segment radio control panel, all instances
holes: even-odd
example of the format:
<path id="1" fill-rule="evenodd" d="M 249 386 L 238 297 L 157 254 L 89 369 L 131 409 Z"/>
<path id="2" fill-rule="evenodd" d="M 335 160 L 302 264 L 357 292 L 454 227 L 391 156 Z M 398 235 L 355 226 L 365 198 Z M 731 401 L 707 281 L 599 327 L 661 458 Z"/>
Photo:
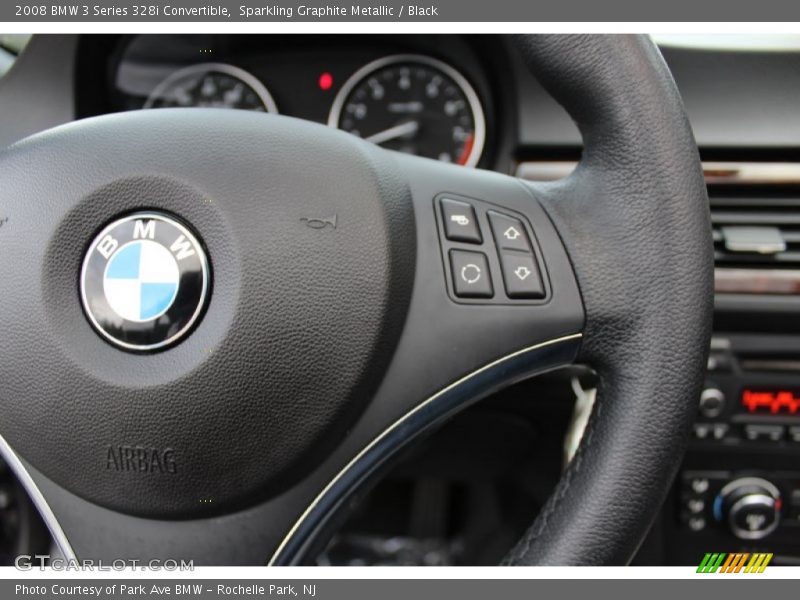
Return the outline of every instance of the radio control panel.
<path id="1" fill-rule="evenodd" d="M 705 387 L 699 399 L 697 418 L 693 428 L 693 442 L 721 444 L 759 444 L 776 445 L 800 451 L 800 362 L 794 365 L 786 361 L 759 359 L 741 360 L 731 348 L 717 340 L 717 347 L 711 350 Z M 751 370 L 744 367 L 751 363 L 763 370 Z"/>
<path id="2" fill-rule="evenodd" d="M 774 553 L 773 564 L 800 565 L 800 336 L 739 334 L 712 340 L 704 389 L 697 400 L 697 412 L 687 453 L 663 515 L 661 532 L 668 564 L 682 564 L 689 558 L 698 560 L 708 551 Z"/>

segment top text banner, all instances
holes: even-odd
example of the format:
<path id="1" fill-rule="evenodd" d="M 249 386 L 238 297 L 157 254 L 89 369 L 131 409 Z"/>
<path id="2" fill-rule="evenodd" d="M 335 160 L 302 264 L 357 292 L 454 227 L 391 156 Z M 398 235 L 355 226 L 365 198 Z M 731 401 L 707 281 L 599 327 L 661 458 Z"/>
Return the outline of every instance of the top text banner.
<path id="1" fill-rule="evenodd" d="M 773 22 L 800 21 L 800 2 L 789 0 L 673 0 L 667 2 L 645 2 L 638 0 L 422 0 L 417 2 L 361 0 L 357 2 L 329 0 L 218 0 L 206 3 L 184 0 L 97 0 L 85 3 L 54 0 L 3 0 L 0 4 L 0 25 L 4 22 L 311 22 L 597 22 Z"/>

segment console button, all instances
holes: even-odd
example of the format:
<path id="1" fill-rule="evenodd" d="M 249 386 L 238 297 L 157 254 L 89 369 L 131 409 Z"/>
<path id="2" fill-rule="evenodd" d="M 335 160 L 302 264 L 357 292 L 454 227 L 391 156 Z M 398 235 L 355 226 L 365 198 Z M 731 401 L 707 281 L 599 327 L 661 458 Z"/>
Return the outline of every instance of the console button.
<path id="1" fill-rule="evenodd" d="M 723 440 L 727 436 L 729 429 L 729 425 L 722 423 L 718 423 L 713 425 L 712 431 L 712 435 L 715 440 Z"/>
<path id="2" fill-rule="evenodd" d="M 707 439 L 712 430 L 710 424 L 706 423 L 698 423 L 693 425 L 694 437 L 697 439 L 702 440 Z"/>
<path id="3" fill-rule="evenodd" d="M 718 417 L 723 411 L 725 404 L 725 394 L 720 390 L 713 387 L 705 388 L 701 395 L 699 405 L 699 411 L 704 417 L 711 418 Z"/>
<path id="4" fill-rule="evenodd" d="M 694 516 L 688 519 L 688 524 L 689 528 L 694 532 L 698 532 L 703 530 L 706 526 L 706 520 L 701 516 Z"/>
<path id="5" fill-rule="evenodd" d="M 746 439 L 750 441 L 769 441 L 776 442 L 781 440 L 784 436 L 785 428 L 780 425 L 746 425 L 744 431 Z"/>
<path id="6" fill-rule="evenodd" d="M 791 426 L 788 431 L 790 440 L 794 442 L 800 442 L 800 426 Z"/>
<path id="7" fill-rule="evenodd" d="M 533 252 L 523 225 L 519 219 L 493 211 L 488 211 L 488 215 L 495 240 L 498 248 L 523 251 L 528 252 Z"/>
<path id="8" fill-rule="evenodd" d="M 516 252 L 501 251 L 500 259 L 507 296 L 511 298 L 522 298 L 533 299 L 544 298 L 545 292 L 538 267 L 532 254 L 523 254 Z"/>
<path id="9" fill-rule="evenodd" d="M 693 514 L 698 514 L 702 513 L 705 509 L 705 503 L 703 499 L 689 499 L 686 504 L 689 512 Z"/>
<path id="10" fill-rule="evenodd" d="M 484 253 L 458 250 L 450 250 L 450 260 L 453 284 L 456 296 L 467 298 L 490 298 L 494 295 L 488 263 Z"/>
<path id="11" fill-rule="evenodd" d="M 762 539 L 771 533 L 779 524 L 781 512 L 781 497 L 779 489 L 769 481 L 755 477 L 744 477 L 731 482 L 724 486 L 715 500 L 715 517 L 722 522 L 727 521 L 732 533 L 741 539 L 750 540 Z"/>
<path id="12" fill-rule="evenodd" d="M 482 243 L 482 237 L 474 209 L 469 203 L 451 199 L 445 198 L 440 201 L 443 221 L 444 225 L 445 235 L 448 240 L 472 243 Z"/>
<path id="13" fill-rule="evenodd" d="M 725 351 L 716 351 L 712 350 L 708 356 L 707 369 L 710 372 L 732 372 L 732 358 L 729 352 Z"/>
<path id="14" fill-rule="evenodd" d="M 704 494 L 708 491 L 710 483 L 708 478 L 702 477 L 696 477 L 689 480 L 689 486 L 692 492 L 696 494 Z"/>

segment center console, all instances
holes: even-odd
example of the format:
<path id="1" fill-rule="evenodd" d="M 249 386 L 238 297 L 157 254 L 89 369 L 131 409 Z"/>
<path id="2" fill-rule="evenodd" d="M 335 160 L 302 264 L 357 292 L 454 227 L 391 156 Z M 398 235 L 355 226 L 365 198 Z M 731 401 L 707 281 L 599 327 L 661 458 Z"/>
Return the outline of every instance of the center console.
<path id="1" fill-rule="evenodd" d="M 752 335 L 745 334 L 713 338 L 705 387 L 700 398 L 690 446 L 663 515 L 662 532 L 668 562 L 672 564 L 697 564 L 705 552 L 765 552 L 774 554 L 772 564 L 800 565 L 800 337 Z"/>

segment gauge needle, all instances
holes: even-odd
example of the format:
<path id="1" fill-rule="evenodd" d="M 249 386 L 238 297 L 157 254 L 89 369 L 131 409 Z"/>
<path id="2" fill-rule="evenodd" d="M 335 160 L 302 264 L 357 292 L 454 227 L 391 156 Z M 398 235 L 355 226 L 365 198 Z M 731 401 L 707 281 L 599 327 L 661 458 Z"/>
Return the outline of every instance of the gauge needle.
<path id="1" fill-rule="evenodd" d="M 419 123 L 416 121 L 409 121 L 374 134 L 364 139 L 375 144 L 381 144 L 387 141 L 404 136 L 411 135 L 417 132 L 419 128 Z"/>

